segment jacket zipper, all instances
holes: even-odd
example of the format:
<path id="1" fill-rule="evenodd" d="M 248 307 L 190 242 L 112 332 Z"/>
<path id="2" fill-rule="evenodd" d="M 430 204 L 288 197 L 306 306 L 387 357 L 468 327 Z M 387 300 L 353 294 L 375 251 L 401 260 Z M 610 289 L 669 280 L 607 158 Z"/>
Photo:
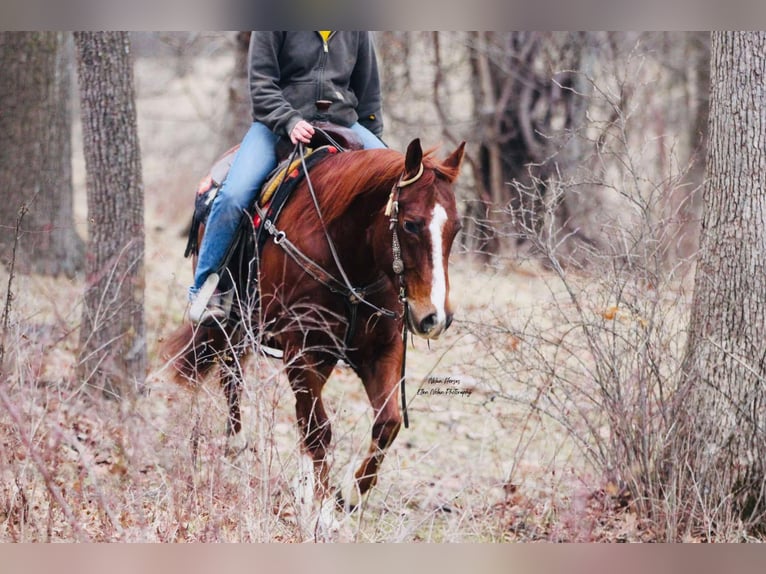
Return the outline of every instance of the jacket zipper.
<path id="1" fill-rule="evenodd" d="M 322 89 L 322 85 L 327 58 L 327 54 L 329 53 L 329 40 L 335 32 L 333 32 L 329 35 L 327 41 L 317 31 L 317 33 L 322 41 L 323 47 L 323 55 L 320 56 L 320 64 L 319 69 L 317 74 L 318 80 L 316 94 L 316 100 L 320 100 L 323 99 Z"/>
<path id="2" fill-rule="evenodd" d="M 321 39 L 322 39 L 324 52 L 327 53 L 329 52 L 329 40 L 335 33 L 335 31 L 331 31 L 326 40 L 321 34 L 319 34 Z"/>

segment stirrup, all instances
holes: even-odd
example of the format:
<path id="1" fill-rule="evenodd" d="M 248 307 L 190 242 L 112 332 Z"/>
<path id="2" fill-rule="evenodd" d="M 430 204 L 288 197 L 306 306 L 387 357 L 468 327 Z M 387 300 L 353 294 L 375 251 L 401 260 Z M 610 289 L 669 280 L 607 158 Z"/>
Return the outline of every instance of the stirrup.
<path id="1" fill-rule="evenodd" d="M 284 358 L 284 354 L 282 350 L 271 347 L 261 344 L 258 348 L 263 355 L 267 357 L 278 359 Z"/>
<path id="2" fill-rule="evenodd" d="M 189 310 L 189 318 L 191 322 L 195 324 L 208 326 L 217 325 L 223 325 L 227 320 L 232 299 L 231 293 L 223 294 L 217 294 L 216 292 L 220 278 L 217 273 L 211 273 L 195 296 Z"/>

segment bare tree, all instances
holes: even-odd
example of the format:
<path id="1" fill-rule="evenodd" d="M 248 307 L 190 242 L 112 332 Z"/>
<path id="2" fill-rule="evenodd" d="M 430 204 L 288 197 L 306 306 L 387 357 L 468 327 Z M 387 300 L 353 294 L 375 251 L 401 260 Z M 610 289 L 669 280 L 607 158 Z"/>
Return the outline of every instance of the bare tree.
<path id="1" fill-rule="evenodd" d="M 766 33 L 715 33 L 711 41 L 711 83 L 709 136 L 700 257 L 697 266 L 685 370 L 689 392 L 689 412 L 678 435 L 679 451 L 687 455 L 677 463 L 689 478 L 687 497 L 697 523 L 711 535 L 725 535 L 715 530 L 721 525 L 744 520 L 746 525 L 762 527 L 766 513 L 766 441 L 763 434 L 766 421 L 766 362 L 763 349 L 763 330 L 766 323 L 766 228 L 763 223 L 766 210 L 766 84 Z"/>
<path id="2" fill-rule="evenodd" d="M 252 123 L 252 108 L 248 83 L 248 52 L 250 37 L 250 32 L 237 32 L 233 38 L 235 47 L 232 73 L 229 79 L 226 104 L 227 110 L 223 118 L 223 123 L 221 133 L 221 143 L 219 153 L 240 142 Z"/>
<path id="3" fill-rule="evenodd" d="M 643 237 L 660 243 L 669 268 L 695 253 L 701 178 L 699 168 L 705 166 L 699 152 L 704 142 L 705 94 L 707 79 L 705 69 L 707 50 L 699 35 L 672 33 L 564 33 L 530 32 L 500 33 L 474 32 L 468 39 L 472 65 L 470 83 L 475 111 L 475 131 L 469 138 L 479 142 L 478 151 L 467 158 L 476 175 L 474 199 L 466 204 L 467 232 L 480 252 L 488 253 L 526 251 L 540 240 L 554 247 L 558 261 L 580 264 L 593 262 L 599 255 L 617 255 L 633 262 L 636 255 L 629 253 Z M 651 206 L 666 210 L 646 214 L 650 229 L 643 228 L 631 214 Z"/>
<path id="4" fill-rule="evenodd" d="M 86 262 L 86 289 L 80 340 L 79 376 L 109 396 L 127 396 L 143 384 L 146 371 L 146 347 L 144 313 L 144 227 L 143 190 L 134 94 L 133 71 L 128 33 L 103 33 L 77 32 L 75 36 L 83 122 L 83 137 L 86 166 L 89 221 L 89 237 Z"/>
<path id="5" fill-rule="evenodd" d="M 9 257 L 15 232 L 13 224 L 22 205 L 27 206 L 16 257 L 16 269 L 26 272 L 73 276 L 83 265 L 84 244 L 76 232 L 74 223 L 71 154 L 71 124 L 70 93 L 71 85 L 69 35 L 59 32 L 2 32 L 0 36 L 0 66 L 4 77 L 0 84 L 0 185 L 4 198 L 0 205 L 0 217 L 5 224 L 0 227 L 0 257 L 5 261 Z"/>
<path id="6" fill-rule="evenodd" d="M 495 33 L 475 32 L 473 40 L 473 91 L 479 112 L 480 176 L 477 182 L 480 196 L 497 210 L 506 207 L 509 215 L 518 221 L 518 229 L 538 233 L 542 231 L 542 213 L 549 196 L 548 187 L 552 180 L 561 180 L 581 154 L 577 132 L 584 125 L 589 85 L 586 80 L 592 40 L 588 33 L 553 34 L 536 32 Z M 559 203 L 553 211 L 559 219 L 559 226 L 570 238 L 591 241 L 578 229 L 568 229 L 568 195 L 562 194 L 555 200 Z M 486 248 L 494 252 L 500 247 L 496 238 L 487 237 Z"/>
<path id="7" fill-rule="evenodd" d="M 662 201 L 664 209 L 658 216 L 664 226 L 659 238 L 666 270 L 678 266 L 683 275 L 691 268 L 699 247 L 699 230 L 702 208 L 702 189 L 705 173 L 705 161 L 710 83 L 710 32 L 689 33 L 662 33 L 657 43 L 663 69 L 666 76 L 666 89 L 660 91 L 665 97 L 663 114 L 654 121 L 661 122 L 676 134 L 676 141 L 681 144 L 676 151 L 678 166 L 682 173 L 676 181 L 664 186 Z M 670 154 L 666 152 L 660 155 L 657 167 L 659 173 L 668 173 Z M 667 95 L 674 91 L 683 94 L 677 101 Z"/>

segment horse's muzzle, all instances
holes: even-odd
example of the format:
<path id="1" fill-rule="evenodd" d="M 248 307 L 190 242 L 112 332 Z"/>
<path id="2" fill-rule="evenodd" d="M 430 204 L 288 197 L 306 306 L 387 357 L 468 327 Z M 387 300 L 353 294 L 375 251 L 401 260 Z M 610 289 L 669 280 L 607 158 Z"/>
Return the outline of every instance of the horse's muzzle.
<path id="1" fill-rule="evenodd" d="M 447 313 L 444 320 L 440 320 L 436 312 L 433 312 L 418 320 L 410 308 L 407 319 L 410 330 L 419 336 L 428 339 L 438 339 L 449 327 L 453 320 L 453 313 Z"/>

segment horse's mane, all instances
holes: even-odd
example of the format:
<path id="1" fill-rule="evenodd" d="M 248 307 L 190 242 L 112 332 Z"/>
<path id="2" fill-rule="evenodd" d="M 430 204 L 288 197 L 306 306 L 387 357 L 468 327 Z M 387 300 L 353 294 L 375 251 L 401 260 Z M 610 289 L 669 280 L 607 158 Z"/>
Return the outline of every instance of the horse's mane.
<path id="1" fill-rule="evenodd" d="M 363 153 L 342 153 L 319 165 L 311 174 L 312 182 L 322 204 L 323 216 L 328 225 L 342 215 L 353 201 L 363 195 L 369 196 L 371 201 L 387 199 L 392 187 L 404 173 L 404 155 L 400 152 L 389 149 L 367 150 Z M 436 147 L 426 151 L 423 156 L 424 172 L 422 178 L 423 184 L 430 185 L 437 176 L 443 177 L 450 183 L 456 179 L 459 170 L 442 164 L 433 157 Z"/>

